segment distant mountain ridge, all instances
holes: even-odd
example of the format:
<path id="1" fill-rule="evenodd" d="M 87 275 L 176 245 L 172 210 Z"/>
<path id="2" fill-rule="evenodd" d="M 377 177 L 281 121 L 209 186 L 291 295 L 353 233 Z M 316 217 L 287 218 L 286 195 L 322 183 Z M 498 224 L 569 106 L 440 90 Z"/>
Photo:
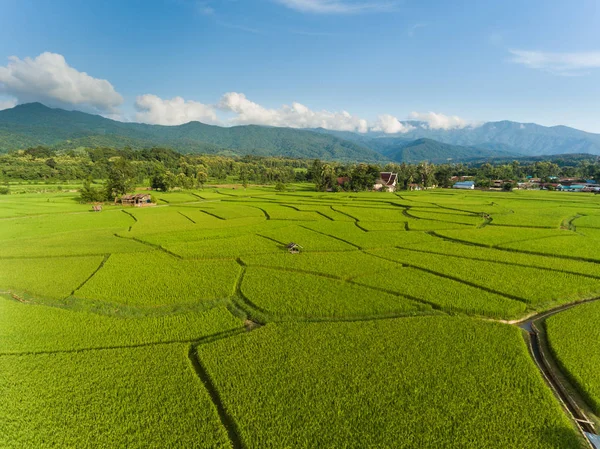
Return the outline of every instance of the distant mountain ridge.
<path id="1" fill-rule="evenodd" d="M 254 125 L 223 127 L 194 122 L 176 126 L 168 126 L 121 122 L 82 112 L 50 108 L 38 103 L 29 103 L 0 111 L 0 152 L 40 145 L 62 148 L 90 147 L 143 148 L 158 146 L 171 148 L 182 153 L 203 153 L 207 154 L 277 156 L 300 158 L 316 158 L 330 160 L 377 162 L 419 162 L 425 160 L 436 163 L 492 159 L 504 159 L 578 153 L 600 155 L 600 134 L 589 133 L 564 126 L 546 127 L 531 123 L 527 124 L 507 121 L 485 123 L 480 126 L 446 130 L 432 129 L 424 123 L 411 121 L 402 122 L 412 127 L 408 133 L 388 134 L 380 132 L 357 133 L 322 129 L 300 129 L 269 127 Z"/>
<path id="2" fill-rule="evenodd" d="M 399 138 L 411 140 L 422 138 L 426 138 L 453 145 L 483 148 L 495 151 L 501 151 L 531 156 L 554 154 L 586 153 L 600 155 L 600 134 L 590 133 L 565 126 L 559 126 L 547 127 L 532 123 L 521 123 L 509 121 L 488 122 L 479 126 L 451 129 L 431 129 L 420 122 L 407 121 L 403 124 L 414 126 L 409 132 L 400 134 L 388 135 L 381 133 L 370 133 L 369 138 Z"/>
<path id="3" fill-rule="evenodd" d="M 319 158 L 329 160 L 359 160 L 379 162 L 385 159 L 380 153 L 356 143 L 330 135 L 299 129 L 267 127 L 254 125 L 229 127 L 221 127 L 192 122 L 177 126 L 166 126 L 119 122 L 96 115 L 75 111 L 49 108 L 39 103 L 31 103 L 0 111 L 0 152 L 40 145 L 73 148 L 81 146 L 98 147 L 98 146 L 143 148 L 161 146 L 172 148 L 183 153 L 236 154 L 241 156 L 249 154 L 264 156 L 280 156 L 300 158 Z"/>

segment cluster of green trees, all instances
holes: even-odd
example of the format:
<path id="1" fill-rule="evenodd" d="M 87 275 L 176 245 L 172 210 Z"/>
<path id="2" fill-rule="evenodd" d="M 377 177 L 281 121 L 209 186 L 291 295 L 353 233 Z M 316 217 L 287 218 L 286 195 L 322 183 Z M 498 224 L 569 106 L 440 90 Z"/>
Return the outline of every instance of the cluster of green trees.
<path id="1" fill-rule="evenodd" d="M 530 176 L 549 182 L 556 177 L 570 177 L 586 179 L 600 179 L 600 159 L 591 157 L 586 159 L 565 157 L 555 161 L 534 160 L 525 162 L 515 161 L 496 164 L 486 163 L 477 165 L 463 164 L 433 164 L 424 161 L 418 164 L 390 163 L 384 165 L 359 163 L 325 162 L 318 159 L 314 160 L 251 156 L 233 157 L 209 155 L 181 154 L 167 148 L 155 148 L 139 150 L 106 148 L 80 148 L 72 150 L 55 150 L 44 146 L 15 151 L 0 156 L 0 182 L 6 183 L 10 181 L 48 182 L 85 181 L 83 192 L 86 200 L 99 201 L 112 198 L 132 190 L 134 185 L 148 182 L 152 188 L 165 191 L 175 188 L 201 188 L 208 182 L 239 182 L 245 186 L 249 184 L 276 184 L 280 190 L 292 182 L 313 182 L 319 191 L 339 190 L 356 191 L 371 189 L 379 176 L 380 171 L 390 171 L 398 174 L 398 187 L 408 189 L 412 183 L 425 187 L 451 187 L 454 176 L 472 176 L 479 187 L 489 187 L 492 181 L 498 179 L 516 181 L 523 180 Z M 104 188 L 92 188 L 92 180 L 104 180 Z M 512 183 L 506 183 L 509 189 Z"/>

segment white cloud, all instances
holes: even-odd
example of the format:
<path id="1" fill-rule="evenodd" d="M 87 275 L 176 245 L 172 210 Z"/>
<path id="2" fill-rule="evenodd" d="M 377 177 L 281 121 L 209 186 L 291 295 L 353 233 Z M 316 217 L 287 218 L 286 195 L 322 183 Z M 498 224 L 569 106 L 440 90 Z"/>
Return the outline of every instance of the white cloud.
<path id="1" fill-rule="evenodd" d="M 366 12 L 388 11 L 393 9 L 398 2 L 393 0 L 385 1 L 351 0 L 274 0 L 276 2 L 295 10 L 303 12 L 321 14 L 352 14 Z"/>
<path id="2" fill-rule="evenodd" d="M 387 134 L 401 133 L 405 133 L 411 131 L 415 127 L 409 124 L 404 124 L 395 117 L 388 114 L 384 114 L 379 116 L 377 121 L 371 126 L 371 131 L 383 132 Z"/>
<path id="3" fill-rule="evenodd" d="M 473 124 L 457 116 L 445 116 L 447 115 L 431 112 L 424 113 L 412 112 L 408 117 L 412 120 L 422 121 L 426 123 L 427 128 L 432 129 L 441 129 L 445 130 L 454 129 L 461 129 L 469 126 L 473 126 Z"/>
<path id="4" fill-rule="evenodd" d="M 16 98 L 19 103 L 39 101 L 51 106 L 76 106 L 80 108 L 102 113 L 114 113 L 117 107 L 123 103 L 123 98 L 107 80 L 94 78 L 84 72 L 80 72 L 67 64 L 65 58 L 60 54 L 45 52 L 34 58 L 21 59 L 15 56 L 10 56 L 8 66 L 0 66 L 0 94 L 5 94 Z"/>
<path id="5" fill-rule="evenodd" d="M 585 74 L 585 70 L 597 68 L 600 68 L 600 52 L 583 52 L 559 53 L 519 50 L 509 50 L 513 56 L 511 61 L 533 69 L 537 69 L 564 76 L 576 76 Z"/>
<path id="6" fill-rule="evenodd" d="M 17 105 L 17 103 L 16 99 L 8 99 L 4 100 L 0 99 L 0 110 L 8 109 L 13 107 Z"/>
<path id="7" fill-rule="evenodd" d="M 218 105 L 218 109 L 235 114 L 231 120 L 232 124 L 255 124 L 273 126 L 299 128 L 316 128 L 320 127 L 333 130 L 352 131 L 364 133 L 368 131 L 367 121 L 345 111 L 337 112 L 331 112 L 326 110 L 314 111 L 299 103 L 294 102 L 290 105 L 284 105 L 278 109 L 268 109 L 246 98 L 243 93 L 229 92 L 222 97 Z"/>
<path id="8" fill-rule="evenodd" d="M 162 99 L 155 95 L 148 94 L 136 97 L 135 107 L 138 112 L 136 114 L 136 120 L 145 123 L 167 125 L 178 125 L 193 121 L 199 121 L 205 123 L 215 124 L 219 122 L 214 106 L 201 103 L 189 100 L 187 101 L 180 97 L 176 97 L 171 99 Z"/>
<path id="9" fill-rule="evenodd" d="M 296 102 L 276 108 L 267 108 L 247 98 L 245 94 L 236 92 L 229 92 L 224 94 L 216 104 L 206 104 L 177 97 L 170 99 L 162 99 L 155 95 L 148 94 L 137 97 L 135 105 L 137 111 L 136 120 L 145 123 L 167 125 L 178 125 L 194 121 L 212 124 L 227 125 L 257 125 L 296 128 L 321 128 L 332 130 L 365 133 L 369 131 L 382 132 L 387 134 L 406 133 L 415 129 L 415 125 L 400 121 L 397 117 L 387 114 L 379 115 L 376 121 L 370 123 L 365 119 L 345 111 L 313 110 L 303 104 Z M 420 113 L 414 112 L 410 114 L 410 119 L 424 122 L 423 127 L 430 129 L 450 129 L 463 128 L 476 125 L 458 117 L 432 113 Z"/>

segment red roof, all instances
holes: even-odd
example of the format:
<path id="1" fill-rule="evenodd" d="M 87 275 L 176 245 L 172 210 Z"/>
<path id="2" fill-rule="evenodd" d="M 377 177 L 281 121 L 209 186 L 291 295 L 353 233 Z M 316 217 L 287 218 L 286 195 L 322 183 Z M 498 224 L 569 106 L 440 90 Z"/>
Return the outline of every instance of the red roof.
<path id="1" fill-rule="evenodd" d="M 380 177 L 384 184 L 388 186 L 391 186 L 395 184 L 397 179 L 397 173 L 387 172 L 380 172 Z"/>

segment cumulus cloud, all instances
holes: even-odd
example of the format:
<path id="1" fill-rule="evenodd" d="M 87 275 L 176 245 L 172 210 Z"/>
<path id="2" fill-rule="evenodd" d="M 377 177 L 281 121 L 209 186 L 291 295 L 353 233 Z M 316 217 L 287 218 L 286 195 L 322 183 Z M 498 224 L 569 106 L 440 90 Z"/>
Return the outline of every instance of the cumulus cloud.
<path id="1" fill-rule="evenodd" d="M 326 129 L 347 131 L 368 132 L 368 122 L 345 111 L 335 112 L 325 110 L 314 111 L 302 104 L 294 101 L 291 105 L 284 105 L 278 109 L 268 109 L 248 99 L 243 93 L 229 92 L 222 97 L 218 105 L 219 110 L 235 114 L 231 121 L 235 124 L 256 124 L 272 126 L 299 128 L 316 128 L 321 127 Z"/>
<path id="2" fill-rule="evenodd" d="M 377 121 L 371 126 L 371 131 L 382 132 L 387 134 L 404 133 L 411 131 L 414 127 L 414 126 L 400 122 L 397 118 L 388 114 L 384 114 L 379 116 Z"/>
<path id="3" fill-rule="evenodd" d="M 406 133 L 415 129 L 414 124 L 403 122 L 393 115 L 382 114 L 373 122 L 369 122 L 365 119 L 345 111 L 314 110 L 298 102 L 292 102 L 290 106 L 285 104 L 278 108 L 267 108 L 247 98 L 245 94 L 236 92 L 229 92 L 224 94 L 216 104 L 206 104 L 177 97 L 170 99 L 162 99 L 155 95 L 148 94 L 137 97 L 135 105 L 137 111 L 136 120 L 145 123 L 167 125 L 178 125 L 193 121 L 221 125 L 257 125 L 296 128 L 321 128 L 332 130 L 364 133 L 371 131 L 389 134 Z M 450 129 L 463 128 L 476 125 L 458 117 L 432 113 L 422 113 L 412 112 L 408 118 L 423 122 L 422 127 L 430 129 Z"/>
<path id="4" fill-rule="evenodd" d="M 0 66 L 0 93 L 16 98 L 18 103 L 39 101 L 51 106 L 75 106 L 101 113 L 114 113 L 117 107 L 123 103 L 123 98 L 107 80 L 95 78 L 68 65 L 64 57 L 60 54 L 45 52 L 34 58 L 21 59 L 15 56 L 10 56 L 8 66 Z"/>
<path id="5" fill-rule="evenodd" d="M 543 70 L 557 75 L 568 76 L 576 76 L 585 74 L 588 69 L 600 68 L 600 52 L 581 52 L 559 53 L 519 50 L 509 50 L 512 55 L 511 61 L 533 69 Z"/>
<path id="6" fill-rule="evenodd" d="M 392 0 L 386 1 L 349 0 L 348 0 L 273 0 L 287 7 L 301 12 L 321 14 L 353 14 L 365 12 L 369 12 L 388 11 L 392 9 L 396 6 L 397 2 Z"/>
<path id="7" fill-rule="evenodd" d="M 145 123 L 167 125 L 178 125 L 193 121 L 200 121 L 204 123 L 215 124 L 219 122 L 214 106 L 201 103 L 189 100 L 187 101 L 180 97 L 175 97 L 171 99 L 162 99 L 156 95 L 147 94 L 136 97 L 135 107 L 138 112 L 136 114 L 136 120 Z"/>
<path id="8" fill-rule="evenodd" d="M 420 121 L 425 123 L 427 128 L 432 129 L 440 129 L 444 130 L 455 129 L 459 129 L 475 125 L 457 116 L 449 116 L 442 114 L 431 112 L 424 113 L 412 112 L 409 116 L 410 119 Z"/>

